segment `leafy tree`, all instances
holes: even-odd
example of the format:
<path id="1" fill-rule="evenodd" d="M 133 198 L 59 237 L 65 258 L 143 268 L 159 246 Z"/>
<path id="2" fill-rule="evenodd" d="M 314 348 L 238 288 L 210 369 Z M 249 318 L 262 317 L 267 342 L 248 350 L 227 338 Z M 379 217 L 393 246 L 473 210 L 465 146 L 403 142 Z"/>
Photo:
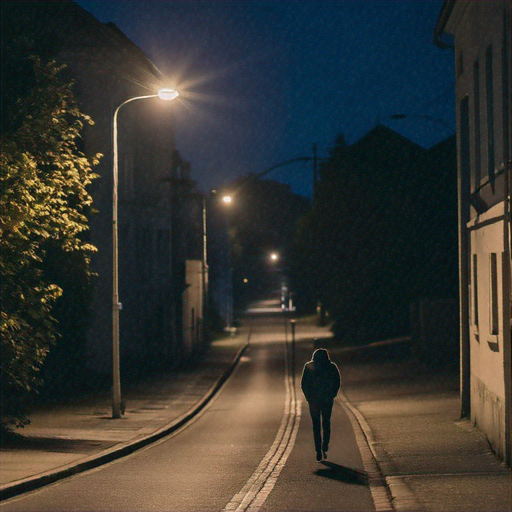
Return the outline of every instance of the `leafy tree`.
<path id="1" fill-rule="evenodd" d="M 92 170 L 100 155 L 89 159 L 78 148 L 81 132 L 85 123 L 92 124 L 91 119 L 80 112 L 72 91 L 72 82 L 64 77 L 63 66 L 37 56 L 24 57 L 27 45 L 22 42 L 17 46 L 13 44 L 10 52 L 4 50 L 2 81 L 5 85 L 2 95 L 3 116 L 2 117 L 1 187 L 0 205 L 2 212 L 0 231 L 2 238 L 1 270 L 2 288 L 1 336 L 2 427 L 22 426 L 28 422 L 26 407 L 27 401 L 41 383 L 40 370 L 49 351 L 60 335 L 52 311 L 63 290 L 48 268 L 54 266 L 50 260 L 57 252 L 81 260 L 83 274 L 89 274 L 89 255 L 96 249 L 81 238 L 88 225 L 87 214 L 92 202 L 87 187 L 95 177 Z"/>
<path id="2" fill-rule="evenodd" d="M 455 145 L 452 139 L 430 150 L 423 149 L 389 129 L 379 125 L 354 145 L 347 147 L 341 135 L 320 168 L 321 179 L 317 187 L 311 212 L 300 222 L 296 238 L 293 262 L 293 287 L 311 308 L 320 303 L 331 315 L 334 333 L 342 342 L 353 343 L 406 334 L 409 329 L 409 305 L 425 297 L 453 297 L 456 292 L 456 230 Z"/>
<path id="3" fill-rule="evenodd" d="M 291 284 L 298 298 L 296 304 L 300 313 L 308 313 L 314 311 L 319 305 L 322 315 L 326 308 L 331 309 L 332 294 L 328 291 L 340 281 L 334 278 L 333 271 L 337 266 L 335 258 L 343 229 L 344 211 L 351 205 L 346 201 L 357 201 L 356 197 L 348 195 L 343 201 L 342 197 L 346 181 L 350 178 L 350 174 L 340 171 L 347 168 L 347 147 L 344 137 L 341 133 L 337 138 L 327 160 L 322 162 L 320 170 L 321 179 L 317 184 L 312 208 L 297 223 L 293 245 L 293 256 L 291 260 Z"/>

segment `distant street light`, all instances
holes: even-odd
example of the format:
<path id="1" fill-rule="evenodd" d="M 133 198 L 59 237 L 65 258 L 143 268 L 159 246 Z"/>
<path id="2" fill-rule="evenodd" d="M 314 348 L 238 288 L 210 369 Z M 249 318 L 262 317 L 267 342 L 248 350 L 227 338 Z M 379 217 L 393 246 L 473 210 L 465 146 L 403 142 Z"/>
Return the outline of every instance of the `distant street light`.
<path id="1" fill-rule="evenodd" d="M 121 108 L 128 103 L 138 100 L 158 97 L 162 100 L 167 101 L 173 100 L 180 94 L 173 89 L 164 88 L 159 90 L 157 94 L 133 97 L 126 100 L 119 105 L 114 112 L 113 117 L 113 210 L 112 218 L 113 220 L 113 282 L 112 299 L 113 329 L 112 337 L 113 339 L 113 391 L 112 418 L 121 418 L 121 407 L 120 361 L 119 350 L 119 312 L 122 308 L 119 298 L 118 246 L 118 137 L 118 128 L 117 126 L 118 114 Z"/>
<path id="2" fill-rule="evenodd" d="M 233 315 L 233 305 L 232 290 L 233 270 L 231 265 L 230 238 L 230 217 L 227 213 L 224 217 L 226 224 L 226 232 L 228 239 L 228 243 L 226 244 L 227 252 L 226 254 L 228 271 L 228 276 L 225 281 L 226 286 L 225 301 L 225 312 L 226 330 L 230 332 L 232 331 Z M 212 196 L 216 196 L 219 199 L 228 207 L 232 202 L 234 196 L 227 194 L 221 195 L 221 191 L 214 189 L 211 192 Z"/>
<path id="3" fill-rule="evenodd" d="M 237 197 L 244 188 L 251 183 L 261 178 L 276 169 L 285 166 L 298 162 L 313 162 L 313 193 L 314 195 L 317 178 L 317 167 L 318 161 L 323 159 L 317 157 L 317 149 L 316 144 L 313 147 L 313 156 L 301 156 L 289 159 L 271 166 L 256 174 L 251 175 L 247 178 L 234 190 L 227 194 L 227 193 L 222 196 L 222 201 L 226 206 L 230 206 L 234 201 L 236 205 L 236 202 Z M 230 328 L 232 316 L 233 304 L 232 291 L 227 298 L 227 317 L 228 329 Z M 228 250 L 230 279 L 230 286 L 232 286 L 232 277 L 231 256 L 230 252 Z M 274 253 L 269 256 L 272 262 L 277 262 L 279 258 L 278 253 Z M 230 230 L 230 219 L 228 215 L 227 218 L 228 234 Z M 212 194 L 217 194 L 218 190 L 212 190 Z"/>

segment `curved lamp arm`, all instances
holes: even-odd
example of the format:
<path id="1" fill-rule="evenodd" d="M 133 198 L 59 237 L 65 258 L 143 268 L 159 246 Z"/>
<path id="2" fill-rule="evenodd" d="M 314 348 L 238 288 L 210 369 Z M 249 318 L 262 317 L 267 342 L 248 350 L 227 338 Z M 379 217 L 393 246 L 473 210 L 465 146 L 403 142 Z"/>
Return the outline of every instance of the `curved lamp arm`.
<path id="1" fill-rule="evenodd" d="M 120 104 L 115 110 L 113 116 L 112 137 L 113 135 L 113 173 L 112 196 L 112 228 L 113 232 L 112 241 L 113 260 L 112 279 L 112 341 L 113 355 L 112 418 L 120 418 L 122 414 L 121 397 L 120 370 L 119 331 L 119 312 L 122 306 L 119 300 L 119 281 L 118 258 L 118 169 L 118 113 L 123 106 L 131 102 L 138 100 L 158 97 L 162 100 L 169 101 L 174 99 L 180 94 L 173 89 L 160 89 L 157 94 L 146 95 L 129 98 Z"/>

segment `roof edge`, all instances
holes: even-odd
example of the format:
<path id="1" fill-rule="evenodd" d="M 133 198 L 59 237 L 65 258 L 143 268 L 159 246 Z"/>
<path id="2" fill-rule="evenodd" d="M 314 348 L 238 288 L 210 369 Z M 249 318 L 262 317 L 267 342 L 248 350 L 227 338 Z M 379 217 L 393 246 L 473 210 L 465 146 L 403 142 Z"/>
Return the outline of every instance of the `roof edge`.
<path id="1" fill-rule="evenodd" d="M 139 57 L 144 60 L 147 65 L 151 68 L 158 78 L 163 79 L 163 74 L 160 70 L 155 64 L 141 48 L 135 43 L 113 22 L 109 21 L 104 23 L 100 22 L 104 28 L 111 32 L 121 44 L 131 48 Z"/>
<path id="2" fill-rule="evenodd" d="M 435 30 L 434 31 L 434 42 L 438 47 L 442 49 L 453 48 L 453 45 L 447 43 L 441 40 L 442 35 L 445 31 L 446 25 L 450 16 L 451 16 L 453 9 L 457 0 L 444 0 Z"/>

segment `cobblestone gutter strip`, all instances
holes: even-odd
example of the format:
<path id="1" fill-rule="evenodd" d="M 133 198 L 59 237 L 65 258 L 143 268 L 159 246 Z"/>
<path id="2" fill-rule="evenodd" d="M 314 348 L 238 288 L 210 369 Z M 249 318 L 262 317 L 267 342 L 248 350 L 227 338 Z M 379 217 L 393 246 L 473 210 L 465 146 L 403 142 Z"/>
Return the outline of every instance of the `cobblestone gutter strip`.
<path id="1" fill-rule="evenodd" d="M 236 367 L 243 354 L 250 344 L 250 332 L 247 342 L 238 352 L 228 368 L 204 396 L 188 411 L 167 425 L 140 439 L 112 447 L 98 454 L 90 456 L 78 462 L 68 464 L 46 472 L 23 479 L 10 482 L 2 486 L 0 490 L 0 502 L 26 492 L 35 490 L 60 480 L 100 466 L 130 454 L 176 431 L 182 427 L 204 408 L 225 383 Z"/>

